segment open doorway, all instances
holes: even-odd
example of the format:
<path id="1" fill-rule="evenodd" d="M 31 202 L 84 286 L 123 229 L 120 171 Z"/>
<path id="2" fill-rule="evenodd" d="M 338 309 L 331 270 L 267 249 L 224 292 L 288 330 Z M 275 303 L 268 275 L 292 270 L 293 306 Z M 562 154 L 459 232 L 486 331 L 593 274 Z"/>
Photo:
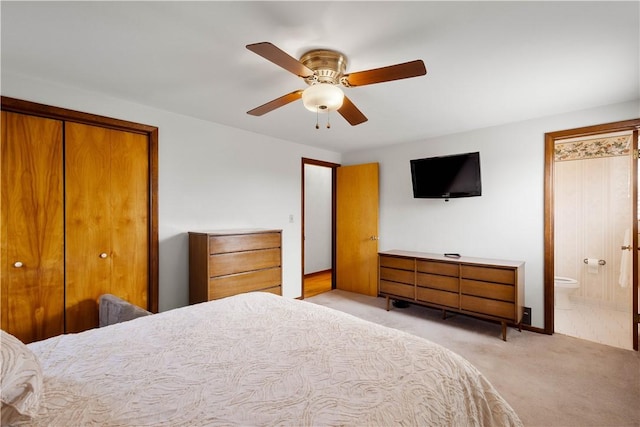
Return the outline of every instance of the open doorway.
<path id="1" fill-rule="evenodd" d="M 559 332 L 611 345 L 638 350 L 638 257 L 633 255 L 638 251 L 637 156 L 639 119 L 549 133 L 545 137 L 545 333 Z M 624 335 L 619 339 L 611 330 Z M 599 332 L 595 325 L 604 331 Z"/>
<path id="2" fill-rule="evenodd" d="M 335 288 L 335 245 L 336 169 L 339 164 L 304 158 L 302 158 L 302 219 L 301 224 L 302 230 L 302 298 L 310 297 L 328 291 Z"/>

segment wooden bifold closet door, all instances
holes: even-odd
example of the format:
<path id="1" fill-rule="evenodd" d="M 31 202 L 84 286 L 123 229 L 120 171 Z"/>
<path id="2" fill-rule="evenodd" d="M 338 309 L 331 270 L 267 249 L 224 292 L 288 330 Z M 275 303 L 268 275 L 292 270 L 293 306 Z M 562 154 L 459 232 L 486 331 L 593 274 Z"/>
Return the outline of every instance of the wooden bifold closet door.
<path id="1" fill-rule="evenodd" d="M 147 307 L 148 261 L 147 247 L 148 243 L 148 154 L 147 139 L 144 135 L 82 124 L 66 122 L 65 127 L 65 220 L 66 240 L 65 247 L 66 269 L 66 332 L 77 332 L 95 327 L 98 316 L 97 306 L 94 302 L 102 293 L 113 293 L 130 302 L 141 307 Z"/>
<path id="2" fill-rule="evenodd" d="M 1 212 L 1 328 L 27 343 L 66 333 L 78 332 L 98 326 L 98 299 L 101 294 L 111 293 L 155 313 L 158 303 L 157 247 L 157 128 L 2 97 Z"/>
<path id="3" fill-rule="evenodd" d="M 46 119 L 2 111 L 1 189 L 1 265 L 1 321 L 2 329 L 13 334 L 25 342 L 29 342 L 61 334 L 64 330 L 64 295 L 63 162 L 62 121 Z"/>

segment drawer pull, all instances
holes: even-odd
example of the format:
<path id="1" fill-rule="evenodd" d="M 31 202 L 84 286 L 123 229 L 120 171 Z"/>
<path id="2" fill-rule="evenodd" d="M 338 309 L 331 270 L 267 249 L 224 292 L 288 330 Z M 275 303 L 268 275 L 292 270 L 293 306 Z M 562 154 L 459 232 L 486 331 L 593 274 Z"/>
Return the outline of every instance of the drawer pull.
<path id="1" fill-rule="evenodd" d="M 19 261 L 18 261 L 13 264 L 13 265 L 15 268 L 19 268 L 23 267 L 23 263 Z"/>
<path id="2" fill-rule="evenodd" d="M 108 254 L 103 252 L 104 253 L 102 253 L 98 256 L 103 259 L 107 258 L 108 256 Z"/>

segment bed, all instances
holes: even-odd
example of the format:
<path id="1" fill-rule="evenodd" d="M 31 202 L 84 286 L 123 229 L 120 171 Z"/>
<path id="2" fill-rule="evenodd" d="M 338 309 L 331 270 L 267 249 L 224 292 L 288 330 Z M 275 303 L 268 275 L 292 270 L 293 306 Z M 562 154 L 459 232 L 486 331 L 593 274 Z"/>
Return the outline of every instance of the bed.
<path id="1" fill-rule="evenodd" d="M 3 407 L 3 425 L 64 426 L 167 426 L 242 425 L 327 426 L 331 425 L 514 426 L 522 425 L 514 411 L 481 373 L 459 355 L 424 339 L 315 304 L 264 293 L 254 292 L 173 310 L 76 334 L 62 335 L 25 346 L 7 333 L 2 333 Z M 21 387 L 23 394 L 11 402 L 11 388 Z"/>

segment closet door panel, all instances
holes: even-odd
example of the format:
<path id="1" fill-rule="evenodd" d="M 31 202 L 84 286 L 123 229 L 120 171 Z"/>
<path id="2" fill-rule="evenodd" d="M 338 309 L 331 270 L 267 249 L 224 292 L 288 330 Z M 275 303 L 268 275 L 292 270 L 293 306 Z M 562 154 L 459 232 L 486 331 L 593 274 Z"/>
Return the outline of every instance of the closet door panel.
<path id="1" fill-rule="evenodd" d="M 111 158 L 111 147 L 107 129 L 68 122 L 65 125 L 65 159 L 66 195 L 65 212 L 66 234 L 66 333 L 77 332 L 96 327 L 98 323 L 98 311 L 97 298 L 103 293 L 109 293 L 112 257 L 110 228 L 112 223 L 110 202 L 111 186 L 110 168 Z"/>
<path id="2" fill-rule="evenodd" d="M 149 206 L 148 185 L 149 179 L 148 156 L 148 144 L 146 136 L 129 132 L 109 131 L 111 135 L 111 202 L 112 212 L 112 283 L 111 292 L 132 303 L 144 308 L 148 307 L 149 258 L 148 254 L 149 238 Z"/>
<path id="3" fill-rule="evenodd" d="M 67 236 L 66 332 L 74 332 L 96 327 L 98 323 L 98 309 L 97 300 L 101 294 L 111 293 L 143 308 L 148 308 L 149 270 L 149 157 L 148 139 L 145 135 L 100 127 L 68 122 L 66 126 L 65 142 L 67 191 L 66 208 Z"/>
<path id="4" fill-rule="evenodd" d="M 51 337 L 63 332 L 64 301 L 63 210 L 62 122 L 55 120 L 2 111 L 1 184 L 1 212 L 1 328 L 27 343 Z"/>

